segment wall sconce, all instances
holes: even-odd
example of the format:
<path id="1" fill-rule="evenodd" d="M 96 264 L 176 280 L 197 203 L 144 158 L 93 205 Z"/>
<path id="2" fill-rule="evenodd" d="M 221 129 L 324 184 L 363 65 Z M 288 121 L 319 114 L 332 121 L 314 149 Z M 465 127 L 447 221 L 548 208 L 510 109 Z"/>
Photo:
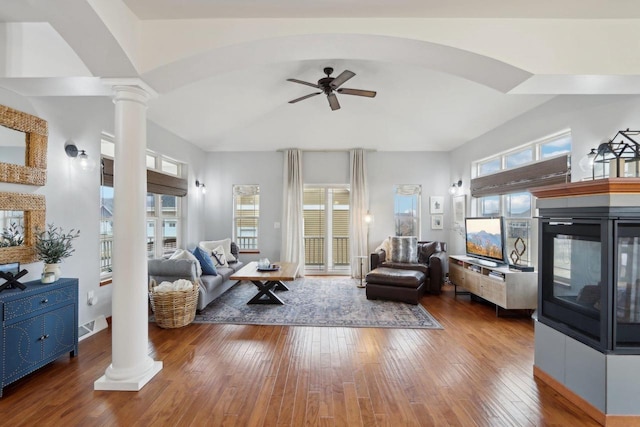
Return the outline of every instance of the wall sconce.
<path id="1" fill-rule="evenodd" d="M 367 213 L 364 215 L 363 220 L 366 225 L 370 226 L 373 224 L 374 220 L 374 217 L 368 210 Z"/>
<path id="2" fill-rule="evenodd" d="M 89 172 L 94 170 L 96 166 L 96 161 L 88 156 L 84 150 L 79 150 L 73 141 L 67 141 L 64 146 L 65 152 L 71 159 L 73 167 L 81 170 Z"/>
<path id="3" fill-rule="evenodd" d="M 631 131 L 628 129 L 618 131 L 614 137 L 608 141 L 600 144 L 597 149 L 593 149 L 587 154 L 585 162 L 591 165 L 592 173 L 592 178 L 596 179 L 596 174 L 595 170 L 596 164 L 602 164 L 602 174 L 601 178 L 610 177 L 623 177 L 627 176 L 627 171 L 625 171 L 625 164 L 629 164 L 629 175 L 637 177 L 640 176 L 640 145 L 631 137 L 640 135 L 640 131 Z M 607 174 L 605 165 L 609 164 L 609 169 Z M 620 136 L 620 138 L 616 143 L 616 138 Z"/>
<path id="4" fill-rule="evenodd" d="M 196 187 L 201 189 L 202 194 L 206 194 L 206 187 L 204 183 L 202 183 L 198 180 L 196 180 L 195 183 Z"/>
<path id="5" fill-rule="evenodd" d="M 460 189 L 462 185 L 462 180 L 458 180 L 457 182 L 452 183 L 452 184 L 448 191 L 450 195 L 454 195 L 459 192 Z"/>

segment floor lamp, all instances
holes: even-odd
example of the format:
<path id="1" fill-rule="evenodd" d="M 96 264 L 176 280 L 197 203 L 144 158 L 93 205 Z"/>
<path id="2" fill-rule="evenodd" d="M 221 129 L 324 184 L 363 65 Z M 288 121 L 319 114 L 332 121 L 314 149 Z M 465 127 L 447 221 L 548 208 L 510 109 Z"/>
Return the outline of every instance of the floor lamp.
<path id="1" fill-rule="evenodd" d="M 368 211 L 363 218 L 364 223 L 365 223 L 367 228 L 366 239 L 366 252 L 369 253 L 369 231 L 374 219 L 373 215 Z M 363 261 L 366 261 L 369 257 L 366 255 L 360 258 L 360 283 L 357 287 L 364 288 L 366 284 L 363 284 Z"/>

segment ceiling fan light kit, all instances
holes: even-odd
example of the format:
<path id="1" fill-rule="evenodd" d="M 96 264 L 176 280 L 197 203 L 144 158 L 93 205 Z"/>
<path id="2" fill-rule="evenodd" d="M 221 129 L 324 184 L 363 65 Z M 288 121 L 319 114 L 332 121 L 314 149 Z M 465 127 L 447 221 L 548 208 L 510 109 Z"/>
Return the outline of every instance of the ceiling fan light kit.
<path id="1" fill-rule="evenodd" d="M 332 67 L 325 67 L 323 71 L 327 76 L 318 80 L 317 84 L 291 78 L 286 80 L 288 81 L 316 88 L 322 91 L 312 93 L 289 101 L 290 105 L 317 95 L 326 94 L 331 110 L 337 110 L 341 108 L 335 92 L 342 94 L 368 97 L 372 98 L 376 96 L 376 91 L 367 90 L 342 88 L 340 86 L 356 75 L 351 71 L 345 70 L 335 78 L 330 76 L 334 71 Z"/>

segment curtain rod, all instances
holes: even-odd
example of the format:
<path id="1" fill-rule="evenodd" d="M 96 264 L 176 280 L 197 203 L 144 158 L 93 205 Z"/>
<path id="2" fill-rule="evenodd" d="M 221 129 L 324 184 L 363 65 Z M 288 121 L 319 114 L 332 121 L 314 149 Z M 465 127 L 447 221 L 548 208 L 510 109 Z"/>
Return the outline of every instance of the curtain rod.
<path id="1" fill-rule="evenodd" d="M 344 152 L 350 152 L 351 150 L 360 149 L 358 148 L 352 148 L 348 149 L 316 149 L 308 150 L 300 149 L 300 151 L 305 152 L 313 153 Z M 278 152 L 283 152 L 289 150 L 298 149 L 296 148 L 289 148 L 285 149 L 281 149 L 275 150 Z M 375 149 L 363 149 L 363 151 L 368 152 L 377 152 L 377 150 Z"/>

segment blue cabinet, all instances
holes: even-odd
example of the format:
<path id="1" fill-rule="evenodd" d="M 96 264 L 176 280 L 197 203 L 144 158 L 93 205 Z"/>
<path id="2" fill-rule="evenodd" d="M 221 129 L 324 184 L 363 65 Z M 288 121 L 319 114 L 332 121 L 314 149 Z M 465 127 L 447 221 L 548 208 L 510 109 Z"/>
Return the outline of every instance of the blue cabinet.
<path id="1" fill-rule="evenodd" d="M 72 358 L 78 354 L 78 279 L 63 278 L 51 284 L 43 284 L 38 281 L 27 282 L 25 290 L 13 289 L 0 292 L 0 318 L 2 322 L 1 338 L 0 383 L 0 398 L 4 387 L 63 355 L 68 352 Z"/>

